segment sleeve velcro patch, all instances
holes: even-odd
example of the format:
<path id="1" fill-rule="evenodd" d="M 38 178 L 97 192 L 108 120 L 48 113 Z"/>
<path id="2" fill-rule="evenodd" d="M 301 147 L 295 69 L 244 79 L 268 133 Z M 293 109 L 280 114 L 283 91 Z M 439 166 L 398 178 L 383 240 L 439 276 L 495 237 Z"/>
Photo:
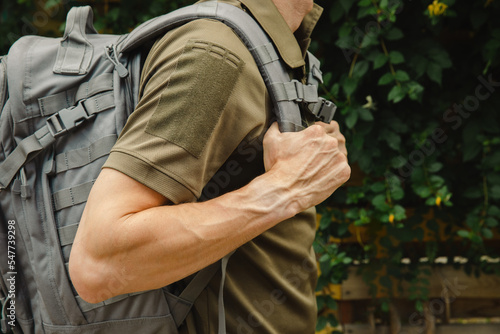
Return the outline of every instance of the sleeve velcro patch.
<path id="1" fill-rule="evenodd" d="M 162 93 L 156 108 L 146 127 L 146 132 L 150 134 L 164 139 L 183 148 L 196 158 L 200 157 L 220 118 L 238 78 L 244 63 L 238 56 L 221 46 L 209 42 L 189 40 L 179 58 L 176 69 L 172 75 L 167 87 Z"/>

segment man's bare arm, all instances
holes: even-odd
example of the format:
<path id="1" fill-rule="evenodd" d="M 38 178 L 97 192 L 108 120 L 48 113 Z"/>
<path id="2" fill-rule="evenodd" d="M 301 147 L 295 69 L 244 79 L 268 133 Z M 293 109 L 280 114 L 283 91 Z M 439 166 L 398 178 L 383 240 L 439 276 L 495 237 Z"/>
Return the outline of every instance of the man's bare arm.
<path id="1" fill-rule="evenodd" d="M 344 140 L 335 122 L 329 125 L 311 127 L 299 133 L 280 133 L 275 123 L 264 137 L 264 157 L 266 172 L 242 188 L 206 202 L 170 205 L 165 197 L 121 173 L 111 169 L 103 169 L 90 194 L 71 253 L 69 268 L 73 284 L 82 298 L 89 302 L 95 303 L 120 294 L 159 288 L 185 277 L 216 261 L 235 249 L 282 221 L 324 200 L 349 178 L 350 172 L 346 157 Z"/>

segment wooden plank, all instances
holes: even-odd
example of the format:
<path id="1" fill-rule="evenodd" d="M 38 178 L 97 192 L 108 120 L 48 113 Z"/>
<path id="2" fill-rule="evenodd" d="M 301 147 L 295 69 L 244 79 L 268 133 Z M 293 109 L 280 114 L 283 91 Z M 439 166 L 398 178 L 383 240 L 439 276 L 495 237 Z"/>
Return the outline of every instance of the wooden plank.
<path id="1" fill-rule="evenodd" d="M 496 334 L 500 333 L 500 324 L 477 324 L 473 325 L 448 325 L 436 326 L 436 334 L 469 334 L 473 333 L 482 334 Z M 371 334 L 371 330 L 369 325 L 359 324 L 352 324 L 348 325 L 344 325 L 343 327 L 344 334 Z M 403 326 L 399 334 L 423 334 L 423 328 L 416 326 Z M 376 330 L 376 334 L 390 334 L 389 326 L 378 326 Z"/>
<path id="2" fill-rule="evenodd" d="M 454 269 L 452 266 L 446 265 L 434 268 L 430 277 L 429 296 L 432 300 L 438 298 L 442 300 L 449 299 L 451 304 L 458 298 L 471 298 L 500 299 L 500 277 L 495 275 L 489 275 L 483 274 L 478 278 L 469 276 L 461 269 Z M 356 274 L 357 268 L 353 266 L 348 270 L 348 278 L 340 285 L 330 287 L 331 295 L 334 299 L 341 300 L 356 300 L 371 299 L 368 286 L 364 282 L 361 276 Z M 397 298 L 407 298 L 409 295 L 408 289 L 411 285 L 407 282 L 402 282 L 403 292 L 393 291 L 392 297 Z M 383 294 L 380 291 L 376 298 L 391 297 L 388 293 Z"/>
<path id="3" fill-rule="evenodd" d="M 380 309 L 380 305 L 376 305 L 372 299 L 364 300 L 338 301 L 338 308 L 335 314 L 340 323 L 345 324 L 363 324 L 365 323 L 372 324 L 374 328 L 376 324 L 399 324 L 403 326 L 407 326 L 424 323 L 426 317 L 429 319 L 434 318 L 436 325 L 455 324 L 486 324 L 493 323 L 500 324 L 500 299 L 475 299 L 466 298 L 462 299 L 457 299 L 449 304 L 450 308 L 450 317 L 446 313 L 446 309 L 441 299 L 432 299 L 424 305 L 427 310 L 427 315 L 422 312 L 418 312 L 415 307 L 415 302 L 407 299 L 391 299 L 391 308 L 396 308 L 400 322 L 395 321 L 389 312 L 384 312 Z"/>
<path id="4" fill-rule="evenodd" d="M 458 299 L 451 303 L 450 304 L 450 311 L 451 317 L 456 318 L 492 318 L 500 316 L 500 299 Z"/>

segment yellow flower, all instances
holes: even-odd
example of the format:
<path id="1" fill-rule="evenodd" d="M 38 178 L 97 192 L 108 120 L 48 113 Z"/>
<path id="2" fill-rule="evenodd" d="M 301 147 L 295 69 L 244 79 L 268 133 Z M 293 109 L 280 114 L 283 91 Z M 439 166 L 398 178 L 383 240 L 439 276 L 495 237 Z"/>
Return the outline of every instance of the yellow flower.
<path id="1" fill-rule="evenodd" d="M 428 6 L 428 9 L 431 17 L 433 15 L 438 16 L 444 14 L 448 6 L 446 4 L 442 3 L 441 4 L 438 0 L 434 0 L 433 3 Z"/>
<path id="2" fill-rule="evenodd" d="M 395 214 L 390 214 L 389 217 L 389 221 L 390 223 L 394 223 L 395 216 L 393 215 Z"/>
<path id="3" fill-rule="evenodd" d="M 442 201 L 442 199 L 439 195 L 438 197 L 437 195 L 436 200 L 435 202 L 437 206 L 440 206 Z"/>

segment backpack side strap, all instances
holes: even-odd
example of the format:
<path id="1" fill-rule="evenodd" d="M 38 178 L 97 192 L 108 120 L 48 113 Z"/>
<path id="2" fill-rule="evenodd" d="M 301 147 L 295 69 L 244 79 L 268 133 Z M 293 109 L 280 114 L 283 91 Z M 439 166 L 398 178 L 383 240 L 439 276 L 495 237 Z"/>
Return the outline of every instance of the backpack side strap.
<path id="1" fill-rule="evenodd" d="M 174 319 L 177 326 L 180 326 L 187 316 L 193 304 L 200 294 L 206 287 L 218 270 L 221 269 L 221 277 L 218 300 L 218 334 L 226 334 L 225 312 L 223 298 L 223 292 L 226 274 L 226 270 L 229 258 L 234 252 L 233 251 L 220 260 L 205 268 L 199 271 L 189 283 L 179 296 L 174 299 L 169 305 Z"/>
<path id="2" fill-rule="evenodd" d="M 10 155 L 0 165 L 0 191 L 6 189 L 21 167 L 34 156 L 54 143 L 57 138 L 65 134 L 69 131 L 77 127 L 87 120 L 95 116 L 96 114 L 114 107 L 114 98 L 112 93 L 108 93 L 92 98 L 82 100 L 74 107 L 63 109 L 56 113 L 46 119 L 46 124 L 38 130 L 32 135 L 23 139 Z"/>

